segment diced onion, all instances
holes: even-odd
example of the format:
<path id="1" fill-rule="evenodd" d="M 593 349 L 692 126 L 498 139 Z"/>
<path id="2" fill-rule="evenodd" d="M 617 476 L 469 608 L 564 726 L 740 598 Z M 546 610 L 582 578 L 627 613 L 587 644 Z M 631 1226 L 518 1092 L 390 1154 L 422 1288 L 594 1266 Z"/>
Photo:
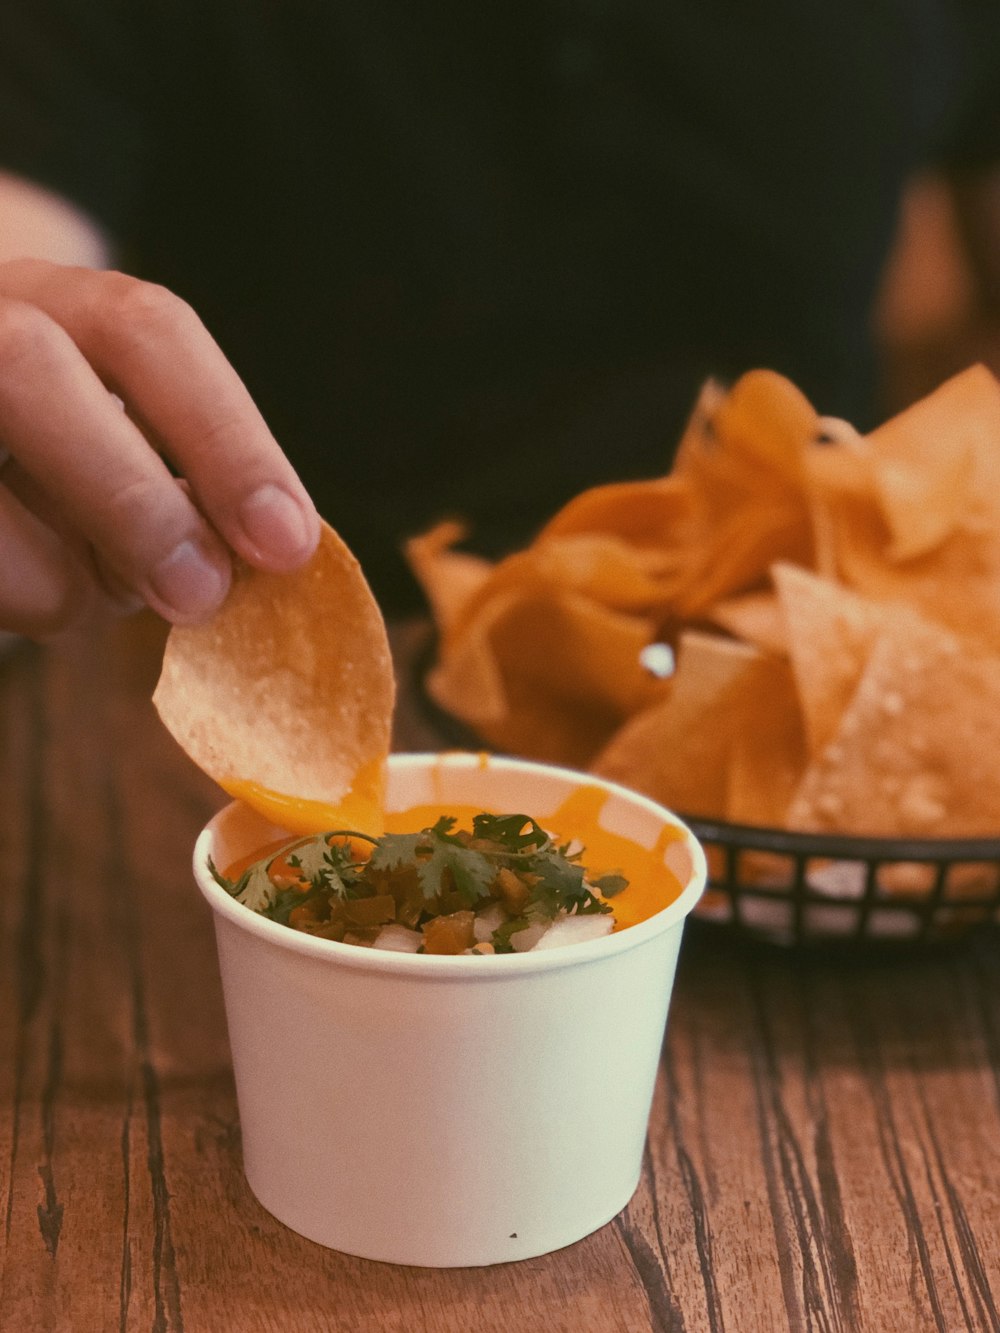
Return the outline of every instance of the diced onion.
<path id="1" fill-rule="evenodd" d="M 531 925 L 520 931 L 513 933 L 510 937 L 510 943 L 515 952 L 526 952 L 536 947 L 539 941 L 551 927 L 546 922 L 539 922 Z"/>
<path id="2" fill-rule="evenodd" d="M 614 926 L 614 916 L 608 912 L 603 914 L 565 915 L 557 918 L 545 932 L 534 946 L 535 950 L 549 949 L 604 937 L 612 931 Z"/>
<path id="3" fill-rule="evenodd" d="M 497 902 L 477 913 L 473 926 L 475 939 L 480 942 L 490 941 L 494 932 L 507 918 L 501 903 Z"/>
<path id="4" fill-rule="evenodd" d="M 423 944 L 423 933 L 411 930 L 397 923 L 384 926 L 374 942 L 373 948 L 391 951 L 410 953 L 416 953 Z"/>

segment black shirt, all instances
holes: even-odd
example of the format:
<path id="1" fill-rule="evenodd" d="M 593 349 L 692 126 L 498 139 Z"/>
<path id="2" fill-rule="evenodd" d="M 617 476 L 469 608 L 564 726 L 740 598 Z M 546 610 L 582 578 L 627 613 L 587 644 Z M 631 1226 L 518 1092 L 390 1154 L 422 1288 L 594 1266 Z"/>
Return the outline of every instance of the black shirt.
<path id="1" fill-rule="evenodd" d="M 993 0 L 684 0 L 534 0 L 531 4 L 374 0 L 4 0 L 0 10 L 0 163 L 70 197 L 111 230 L 132 270 L 170 286 L 194 305 L 244 378 L 325 513 L 357 552 L 387 609 L 413 596 L 397 550 L 402 537 L 446 512 L 468 514 L 481 547 L 497 552 L 521 541 L 568 496 L 597 481 L 663 472 L 701 379 L 765 364 L 793 377 L 821 411 L 871 424 L 872 359 L 868 323 L 903 184 L 937 153 L 990 156 L 997 146 L 1000 9 Z"/>

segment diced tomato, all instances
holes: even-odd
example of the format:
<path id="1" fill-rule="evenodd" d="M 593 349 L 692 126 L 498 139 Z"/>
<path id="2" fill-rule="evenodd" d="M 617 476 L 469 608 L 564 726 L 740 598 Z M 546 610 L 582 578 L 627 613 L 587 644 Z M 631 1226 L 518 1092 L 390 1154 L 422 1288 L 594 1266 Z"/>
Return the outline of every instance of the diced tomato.
<path id="1" fill-rule="evenodd" d="M 429 920 L 423 927 L 424 947 L 427 954 L 460 954 L 475 943 L 474 928 L 474 913 L 468 909 Z"/>

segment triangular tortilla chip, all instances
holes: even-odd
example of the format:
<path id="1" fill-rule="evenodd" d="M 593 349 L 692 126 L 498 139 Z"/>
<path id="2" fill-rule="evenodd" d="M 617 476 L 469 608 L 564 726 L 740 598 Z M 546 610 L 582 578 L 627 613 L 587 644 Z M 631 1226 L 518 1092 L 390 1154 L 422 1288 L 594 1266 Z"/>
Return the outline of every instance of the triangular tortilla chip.
<path id="1" fill-rule="evenodd" d="M 658 551 L 670 549 L 689 513 L 690 497 L 686 486 L 673 476 L 647 480 L 613 483 L 589 489 L 570 500 L 545 526 L 539 534 L 540 539 L 586 534 L 603 534 L 617 536 L 638 547 L 648 547 Z"/>
<path id="2" fill-rule="evenodd" d="M 704 618 L 707 622 L 716 626 L 762 650 L 779 656 L 788 654 L 788 638 L 785 620 L 778 598 L 773 591 L 763 591 L 721 600 L 713 604 L 706 612 Z"/>
<path id="3" fill-rule="evenodd" d="M 916 614 L 903 607 L 872 601 L 798 567 L 778 563 L 772 573 L 785 621 L 787 641 L 810 749 L 815 754 L 832 739 L 844 711 L 855 692 L 875 642 L 881 633 L 901 620 L 916 621 Z"/>
<path id="4" fill-rule="evenodd" d="M 867 440 L 882 508 L 892 539 L 888 554 L 892 561 L 907 560 L 933 550 L 951 534 L 963 527 L 984 501 L 996 510 L 996 483 L 1000 462 L 1000 384 L 986 366 L 976 365 L 955 376 L 932 393 L 870 433 Z"/>
<path id="5" fill-rule="evenodd" d="M 872 599 L 904 603 L 961 634 L 1000 648 L 1000 397 L 1000 387 L 984 367 L 972 367 L 862 441 L 815 447 L 808 458 L 815 530 L 819 535 L 824 569 Z"/>
<path id="6" fill-rule="evenodd" d="M 1000 768 L 995 761 L 1000 749 L 1000 657 L 971 650 L 946 630 L 925 623 L 898 625 L 878 638 L 853 700 L 843 714 L 835 736 L 808 769 L 790 808 L 789 823 L 792 828 L 889 837 L 994 837 L 1000 824 Z"/>
<path id="7" fill-rule="evenodd" d="M 742 715 L 742 693 L 761 655 L 753 648 L 722 637 L 692 631 L 683 634 L 678 649 L 677 670 L 666 698 L 629 718 L 592 764 L 593 771 L 638 789 L 671 808 L 690 815 L 725 818 L 728 801 L 727 762 Z"/>
<path id="8" fill-rule="evenodd" d="M 727 778 L 727 817 L 731 822 L 764 827 L 780 827 L 784 825 L 789 803 L 802 777 L 808 759 L 804 728 L 791 670 L 786 660 L 764 656 L 756 665 L 742 692 L 741 722 L 735 733 L 729 759 Z"/>

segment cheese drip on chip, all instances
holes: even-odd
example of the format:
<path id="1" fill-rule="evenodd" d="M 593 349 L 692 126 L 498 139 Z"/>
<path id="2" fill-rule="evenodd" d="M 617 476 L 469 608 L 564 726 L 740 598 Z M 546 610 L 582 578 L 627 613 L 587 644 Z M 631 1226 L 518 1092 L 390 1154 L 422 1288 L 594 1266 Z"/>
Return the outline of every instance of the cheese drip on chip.
<path id="1" fill-rule="evenodd" d="M 378 836 L 383 830 L 385 761 L 389 748 L 395 688 L 391 656 L 382 616 L 355 557 L 331 528 L 324 524 L 318 549 L 308 565 L 290 574 L 270 574 L 238 564 L 229 596 L 217 615 L 205 625 L 173 628 L 168 637 L 161 674 L 153 699 L 163 722 L 190 757 L 226 791 L 293 833 L 310 833 L 340 825 Z"/>

